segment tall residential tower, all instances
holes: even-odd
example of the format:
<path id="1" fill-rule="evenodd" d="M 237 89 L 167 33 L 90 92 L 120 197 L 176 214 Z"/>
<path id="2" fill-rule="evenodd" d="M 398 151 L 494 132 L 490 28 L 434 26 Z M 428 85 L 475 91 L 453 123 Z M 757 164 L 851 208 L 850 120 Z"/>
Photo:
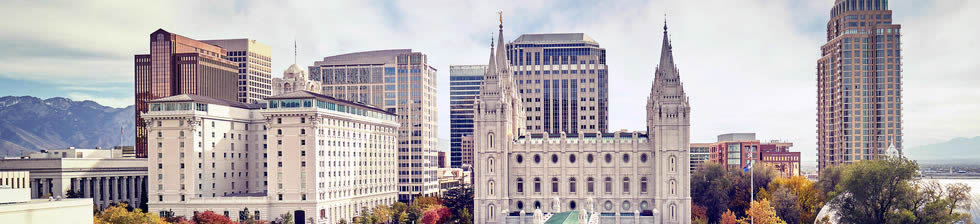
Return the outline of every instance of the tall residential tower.
<path id="1" fill-rule="evenodd" d="M 821 47 L 822 56 L 817 62 L 817 125 L 819 168 L 862 160 L 876 159 L 883 155 L 886 149 L 893 146 L 902 151 L 901 62 L 900 25 L 892 23 L 892 11 L 888 9 L 888 0 L 837 0 L 831 11 L 830 20 L 827 25 L 827 43 Z"/>

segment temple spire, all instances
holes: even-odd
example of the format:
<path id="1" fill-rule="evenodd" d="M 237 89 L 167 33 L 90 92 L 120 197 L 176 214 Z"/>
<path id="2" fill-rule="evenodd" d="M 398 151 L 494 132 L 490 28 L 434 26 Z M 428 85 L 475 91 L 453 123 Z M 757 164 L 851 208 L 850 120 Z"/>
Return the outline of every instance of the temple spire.
<path id="1" fill-rule="evenodd" d="M 664 26 L 664 31 L 662 47 L 661 57 L 659 66 L 666 68 L 669 66 L 671 69 L 673 66 L 672 47 L 669 38 L 666 19 L 665 17 Z"/>

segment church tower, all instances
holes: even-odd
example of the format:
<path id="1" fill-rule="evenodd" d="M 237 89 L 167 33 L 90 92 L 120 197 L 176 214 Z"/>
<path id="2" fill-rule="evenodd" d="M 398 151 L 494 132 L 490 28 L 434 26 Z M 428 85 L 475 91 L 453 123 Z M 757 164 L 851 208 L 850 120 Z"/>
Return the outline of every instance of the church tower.
<path id="1" fill-rule="evenodd" d="M 656 211 L 662 223 L 690 223 L 691 207 L 689 165 L 690 123 L 690 106 L 682 84 L 672 54 L 672 48 L 667 31 L 667 26 L 665 21 L 662 49 L 660 61 L 655 73 L 655 77 L 647 105 L 647 126 L 649 137 L 654 144 L 656 163 Z"/>
<path id="2" fill-rule="evenodd" d="M 502 15 L 501 17 L 496 46 L 491 45 L 490 59 L 488 65 L 480 91 L 480 99 L 474 103 L 474 194 L 474 219 L 476 223 L 504 223 L 507 215 L 509 202 L 508 165 L 510 161 L 509 155 L 515 139 L 524 133 L 525 124 L 524 109 L 521 98 L 513 80 L 513 75 L 506 57 L 506 47 L 503 35 Z"/>

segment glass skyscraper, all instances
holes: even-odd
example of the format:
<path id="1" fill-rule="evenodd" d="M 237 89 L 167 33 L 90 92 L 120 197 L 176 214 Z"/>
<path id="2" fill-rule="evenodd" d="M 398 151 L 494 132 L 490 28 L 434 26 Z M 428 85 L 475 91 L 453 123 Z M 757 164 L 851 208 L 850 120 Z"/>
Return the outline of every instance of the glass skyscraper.
<path id="1" fill-rule="evenodd" d="M 472 168 L 472 161 L 463 162 L 463 153 L 462 140 L 464 136 L 472 135 L 473 131 L 473 105 L 475 100 L 479 99 L 480 87 L 488 65 L 450 65 L 450 118 L 451 126 L 450 130 L 451 138 L 451 168 Z"/>

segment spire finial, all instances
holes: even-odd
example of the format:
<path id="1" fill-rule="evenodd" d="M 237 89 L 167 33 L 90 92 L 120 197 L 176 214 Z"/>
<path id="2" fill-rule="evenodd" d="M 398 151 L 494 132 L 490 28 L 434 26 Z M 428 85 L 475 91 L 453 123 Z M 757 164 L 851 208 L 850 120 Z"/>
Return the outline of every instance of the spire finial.
<path id="1" fill-rule="evenodd" d="M 665 17 L 664 22 L 664 31 L 666 34 L 667 30 L 667 15 L 665 12 L 664 17 Z"/>
<path id="2" fill-rule="evenodd" d="M 490 46 L 492 49 L 494 46 L 494 42 L 493 44 L 494 40 L 493 33 L 491 33 L 491 37 Z"/>
<path id="3" fill-rule="evenodd" d="M 499 25 L 499 26 L 501 30 L 503 26 L 502 17 L 502 11 L 498 11 Z"/>

